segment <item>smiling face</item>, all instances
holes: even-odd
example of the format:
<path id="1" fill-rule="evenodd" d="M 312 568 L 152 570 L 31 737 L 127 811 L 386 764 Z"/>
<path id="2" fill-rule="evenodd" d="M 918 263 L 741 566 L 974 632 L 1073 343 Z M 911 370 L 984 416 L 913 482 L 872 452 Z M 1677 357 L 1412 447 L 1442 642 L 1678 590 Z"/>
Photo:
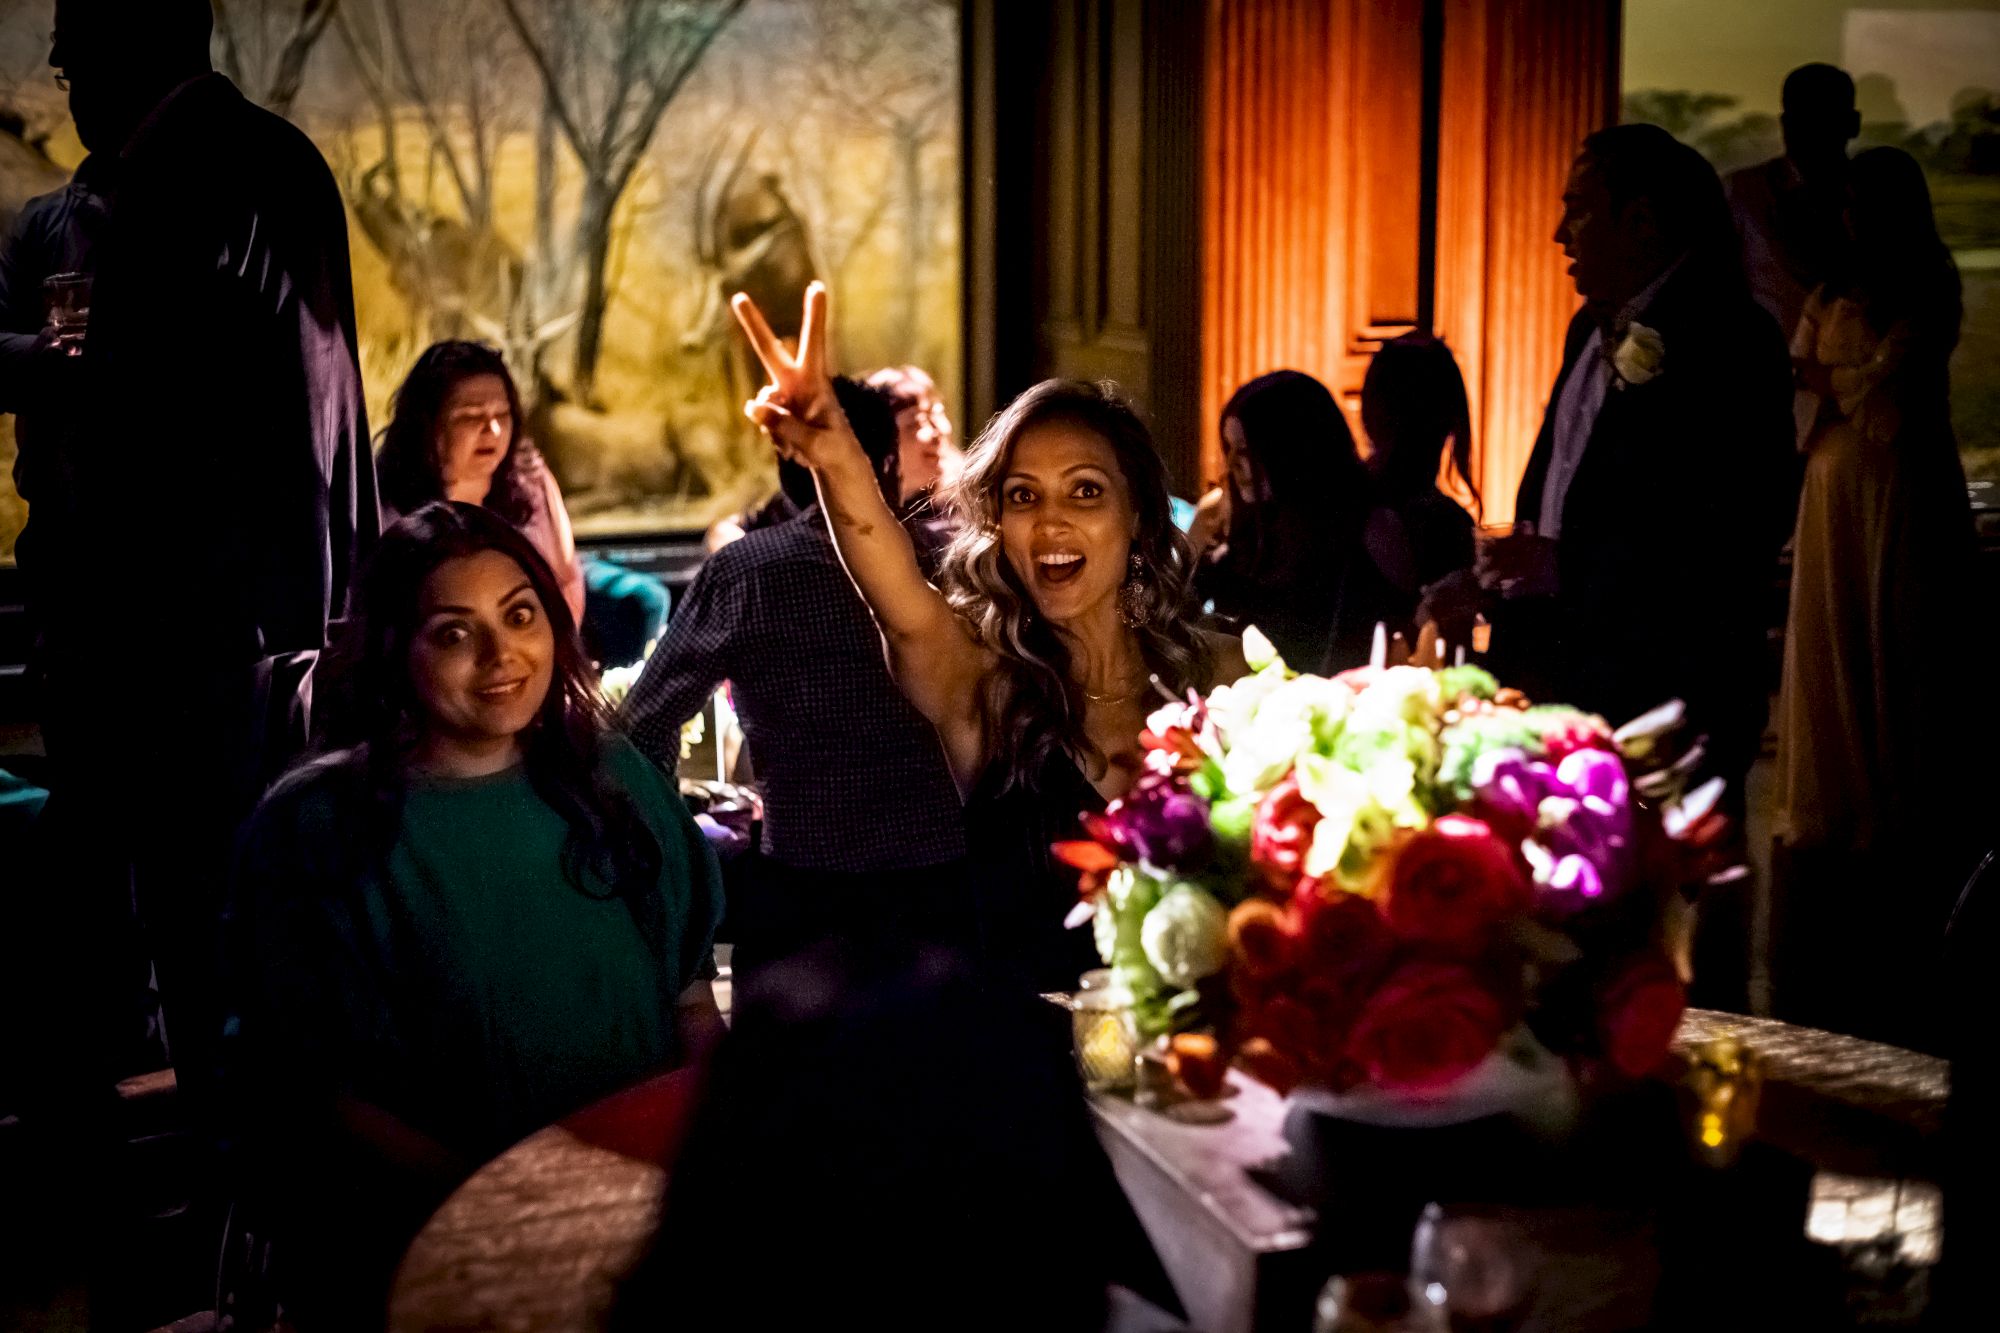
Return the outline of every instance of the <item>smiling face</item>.
<path id="1" fill-rule="evenodd" d="M 409 653 L 410 680 L 424 717 L 424 747 L 430 767 L 464 776 L 495 771 L 519 758 L 521 733 L 534 721 L 551 688 L 555 648 L 552 626 L 527 574 L 511 557 L 494 549 L 444 561 L 427 578 L 419 596 L 418 622 Z"/>
<path id="2" fill-rule="evenodd" d="M 1060 626 L 1114 605 L 1127 571 L 1127 560 L 1138 526 L 1132 495 L 1112 445 L 1088 427 L 1056 419 L 1031 426 L 1017 439 L 1001 483 L 999 511 L 1002 549 L 1010 565 L 1032 596 L 1039 614 Z"/>
<path id="3" fill-rule="evenodd" d="M 456 498 L 469 498 L 457 492 L 477 489 L 480 499 L 509 450 L 515 427 L 506 383 L 497 374 L 478 374 L 461 379 L 447 392 L 438 420 L 436 445 L 440 474 L 447 491 Z"/>

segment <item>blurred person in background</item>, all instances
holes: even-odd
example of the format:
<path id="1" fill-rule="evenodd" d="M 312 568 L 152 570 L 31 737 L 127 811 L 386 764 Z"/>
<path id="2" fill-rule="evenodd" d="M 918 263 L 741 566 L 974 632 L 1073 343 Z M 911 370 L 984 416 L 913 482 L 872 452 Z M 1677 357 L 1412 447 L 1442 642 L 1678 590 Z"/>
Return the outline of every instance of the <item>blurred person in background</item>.
<path id="1" fill-rule="evenodd" d="M 1188 534 L 1197 556 L 1196 592 L 1218 619 L 1234 633 L 1255 625 L 1296 670 L 1315 670 L 1329 660 L 1341 668 L 1366 662 L 1372 622 L 1353 642 L 1334 643 L 1339 596 L 1355 556 L 1368 506 L 1368 477 L 1347 420 L 1325 385 L 1303 372 L 1280 369 L 1247 382 L 1227 402 L 1218 422 L 1228 471 L 1225 485 L 1202 499 Z"/>
<path id="2" fill-rule="evenodd" d="M 1980 853 L 1991 787 L 1968 726 L 1990 737 L 1990 722 L 1964 707 L 1962 685 L 1937 654 L 1977 662 L 1991 637 L 1982 617 L 1965 615 L 1977 602 L 1975 533 L 1949 406 L 1949 359 L 1958 339 L 1962 310 L 1960 276 L 1935 226 L 1928 187 L 1918 162 L 1897 148 L 1875 148 L 1851 163 L 1847 259 L 1806 301 L 1792 344 L 1795 372 L 1809 412 L 1778 720 L 1781 869 L 1773 1002 L 1782 1017 L 1906 1044 L 1934 1045 L 1938 949 L 1952 894 Z"/>

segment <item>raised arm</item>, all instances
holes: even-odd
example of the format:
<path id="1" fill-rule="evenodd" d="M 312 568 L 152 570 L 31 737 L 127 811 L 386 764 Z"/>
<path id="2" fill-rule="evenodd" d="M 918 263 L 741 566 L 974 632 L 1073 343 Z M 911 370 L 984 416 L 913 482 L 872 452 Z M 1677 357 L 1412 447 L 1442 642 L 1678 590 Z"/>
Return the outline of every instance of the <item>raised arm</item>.
<path id="1" fill-rule="evenodd" d="M 944 735 L 954 752 L 974 710 L 975 686 L 990 664 L 988 656 L 920 569 L 912 542 L 881 493 L 874 471 L 839 407 L 824 359 L 829 305 L 824 285 L 816 282 L 808 287 L 799 353 L 787 353 L 749 296 L 738 293 L 731 303 L 771 381 L 745 411 L 772 438 L 781 453 L 813 470 L 830 530 L 841 559 L 883 633 L 890 669 L 907 697 Z"/>

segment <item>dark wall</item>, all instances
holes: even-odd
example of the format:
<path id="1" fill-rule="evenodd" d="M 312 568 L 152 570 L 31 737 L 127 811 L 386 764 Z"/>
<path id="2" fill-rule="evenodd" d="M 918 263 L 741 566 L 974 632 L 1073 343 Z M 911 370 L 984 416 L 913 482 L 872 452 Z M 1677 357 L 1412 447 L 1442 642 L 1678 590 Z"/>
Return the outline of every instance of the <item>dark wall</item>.
<path id="1" fill-rule="evenodd" d="M 965 7 L 966 318 L 967 420 L 974 427 L 1021 389 L 1046 376 L 1115 379 L 1146 408 L 1178 489 L 1198 490 L 1201 254 L 1202 44 L 1205 6 L 1194 0 L 970 0 Z"/>

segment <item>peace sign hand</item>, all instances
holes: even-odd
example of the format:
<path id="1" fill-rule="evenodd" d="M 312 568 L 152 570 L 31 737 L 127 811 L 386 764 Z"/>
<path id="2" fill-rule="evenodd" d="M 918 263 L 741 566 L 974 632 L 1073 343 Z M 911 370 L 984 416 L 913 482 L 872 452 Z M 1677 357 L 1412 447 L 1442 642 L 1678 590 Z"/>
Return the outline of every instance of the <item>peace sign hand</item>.
<path id="1" fill-rule="evenodd" d="M 731 298 L 731 305 L 770 381 L 745 407 L 745 413 L 769 435 L 782 455 L 817 471 L 865 457 L 840 408 L 826 364 L 825 352 L 829 302 L 826 286 L 816 280 L 807 287 L 798 353 L 789 352 L 775 335 L 752 299 L 740 291 Z"/>

